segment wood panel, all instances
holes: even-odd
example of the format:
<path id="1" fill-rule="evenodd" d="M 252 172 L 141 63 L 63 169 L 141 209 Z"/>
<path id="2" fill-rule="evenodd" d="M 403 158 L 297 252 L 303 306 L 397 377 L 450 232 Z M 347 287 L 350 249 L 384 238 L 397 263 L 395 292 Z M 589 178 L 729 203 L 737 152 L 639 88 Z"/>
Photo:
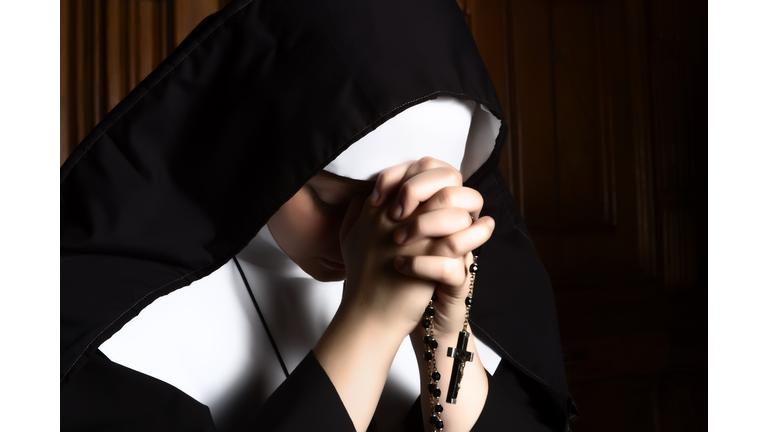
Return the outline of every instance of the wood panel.
<path id="1" fill-rule="evenodd" d="M 638 194 L 638 176 L 647 176 L 648 166 L 640 163 L 633 138 L 635 132 L 631 120 L 642 113 L 644 108 L 631 100 L 632 79 L 627 52 L 632 49 L 627 12 L 619 2 L 518 0 L 511 3 L 510 14 L 513 41 L 510 57 L 514 57 L 515 107 L 517 114 L 517 136 L 522 169 L 519 201 L 543 262 L 558 287 L 608 287 L 648 284 L 653 274 L 651 251 L 647 246 L 650 213 L 637 211 L 644 197 Z"/>
<path id="2" fill-rule="evenodd" d="M 661 432 L 656 416 L 657 408 L 656 402 L 659 391 L 658 377 L 628 376 L 610 379 L 580 382 L 571 386 L 572 395 L 579 405 L 581 416 L 578 421 L 574 423 L 572 429 L 578 432 L 614 431 L 631 432 Z"/>
<path id="3" fill-rule="evenodd" d="M 510 49 L 513 62 L 514 86 L 516 93 L 515 106 L 517 123 L 516 128 L 521 166 L 525 167 L 519 176 L 520 190 L 515 198 L 528 224 L 554 224 L 559 219 L 556 199 L 558 191 L 556 164 L 555 131 L 552 105 L 553 97 L 551 83 L 552 79 L 549 53 L 548 6 L 546 2 L 528 0 L 514 2 L 510 5 L 509 12 L 512 43 Z"/>
<path id="4" fill-rule="evenodd" d="M 75 147 L 99 121 L 166 57 L 202 19 L 224 6 L 228 0 L 61 0 L 61 27 L 60 31 L 61 57 L 60 64 L 61 96 L 60 155 L 62 164 Z"/>
<path id="5" fill-rule="evenodd" d="M 507 4 L 508 87 L 509 101 L 519 163 L 513 164 L 516 195 L 541 258 L 553 280 L 568 380 L 583 417 L 573 426 L 577 430 L 693 431 L 706 429 L 706 246 L 706 173 L 706 108 L 706 90 L 706 6 L 690 0 L 510 0 Z"/>
<path id="6" fill-rule="evenodd" d="M 509 99 L 510 90 L 508 56 L 506 18 L 507 0 L 457 0 L 477 45 L 481 57 L 494 84 L 508 125 L 513 126 L 515 122 L 511 121 Z M 513 156 L 514 147 L 512 143 L 514 135 L 511 129 L 506 138 L 505 145 L 500 156 L 499 167 L 511 191 L 515 194 L 515 163 Z"/>
<path id="7" fill-rule="evenodd" d="M 174 34 L 176 46 L 207 16 L 219 10 L 226 2 L 221 2 L 218 0 L 173 0 L 173 16 L 175 29 Z"/>
<path id="8" fill-rule="evenodd" d="M 651 49 L 654 54 L 650 67 L 651 79 L 654 84 L 651 95 L 654 151 L 656 159 L 655 193 L 658 198 L 657 220 L 661 228 L 659 242 L 664 251 L 660 258 L 666 285 L 669 289 L 690 288 L 695 283 L 696 275 L 695 251 L 696 243 L 694 236 L 696 222 L 694 212 L 695 177 L 693 147 L 690 141 L 690 121 L 687 117 L 688 90 L 684 36 L 682 2 L 678 0 L 656 1 L 652 3 L 652 28 Z"/>
<path id="9" fill-rule="evenodd" d="M 73 39 L 71 36 L 73 19 L 72 14 L 72 9 L 68 3 L 62 3 L 60 10 L 60 164 L 64 162 L 71 152 L 71 142 L 75 141 L 71 125 L 73 121 L 74 112 L 72 108 L 73 104 L 74 90 L 72 83 L 72 76 L 70 65 L 73 55 L 72 51 Z"/>

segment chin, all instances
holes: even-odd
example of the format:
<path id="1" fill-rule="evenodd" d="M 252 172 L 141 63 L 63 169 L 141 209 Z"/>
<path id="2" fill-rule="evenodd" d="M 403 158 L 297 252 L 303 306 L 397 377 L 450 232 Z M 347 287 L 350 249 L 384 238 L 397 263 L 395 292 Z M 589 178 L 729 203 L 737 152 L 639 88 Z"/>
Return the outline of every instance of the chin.
<path id="1" fill-rule="evenodd" d="M 306 266 L 300 265 L 303 271 L 316 280 L 322 282 L 336 282 L 346 280 L 346 271 L 333 269 L 329 268 L 321 262 L 317 262 Z"/>
<path id="2" fill-rule="evenodd" d="M 333 270 L 324 270 L 326 271 L 311 273 L 307 273 L 311 276 L 316 280 L 322 282 L 335 282 L 342 281 L 346 279 L 346 272 Z"/>

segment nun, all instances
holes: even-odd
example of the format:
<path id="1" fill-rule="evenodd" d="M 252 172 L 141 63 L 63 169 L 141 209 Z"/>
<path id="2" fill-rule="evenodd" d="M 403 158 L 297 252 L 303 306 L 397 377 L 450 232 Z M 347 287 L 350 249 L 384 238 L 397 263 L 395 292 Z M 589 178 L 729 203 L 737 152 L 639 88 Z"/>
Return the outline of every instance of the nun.
<path id="1" fill-rule="evenodd" d="M 180 46 L 91 132 L 61 168 L 61 421 L 63 430 L 424 430 L 566 430 L 578 414 L 566 386 L 551 287 L 522 220 L 496 166 L 507 129 L 496 94 L 455 1 L 235 1 L 201 23 Z"/>

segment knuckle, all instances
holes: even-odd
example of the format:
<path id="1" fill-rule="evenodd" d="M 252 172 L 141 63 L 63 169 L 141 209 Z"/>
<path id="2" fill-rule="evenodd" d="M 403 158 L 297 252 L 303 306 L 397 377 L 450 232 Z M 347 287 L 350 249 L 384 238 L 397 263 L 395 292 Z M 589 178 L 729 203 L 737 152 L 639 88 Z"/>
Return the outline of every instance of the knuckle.
<path id="1" fill-rule="evenodd" d="M 484 199 L 481 193 L 478 191 L 474 189 L 468 188 L 472 193 L 477 201 L 481 209 L 484 203 Z"/>
<path id="2" fill-rule="evenodd" d="M 390 167 L 381 172 L 379 176 L 379 182 L 384 184 L 388 184 L 393 182 L 395 180 L 397 173 L 397 171 L 396 167 Z"/>
<path id="3" fill-rule="evenodd" d="M 463 178 L 461 174 L 458 170 L 454 169 L 452 170 L 453 174 L 458 184 L 461 185 L 463 184 Z"/>
<path id="4" fill-rule="evenodd" d="M 409 231 L 409 236 L 412 238 L 417 236 L 424 232 L 424 228 L 428 225 L 424 222 L 422 217 L 418 217 L 413 220 L 408 229 Z"/>
<path id="5" fill-rule="evenodd" d="M 461 174 L 453 166 L 447 165 L 448 166 L 443 166 L 439 168 L 442 175 L 444 175 L 447 180 L 453 182 L 457 185 L 461 185 L 463 183 Z"/>
<path id="6" fill-rule="evenodd" d="M 460 170 L 452 165 L 448 165 L 452 170 L 452 171 L 460 180 L 463 177 Z"/>
<path id="7" fill-rule="evenodd" d="M 453 267 L 450 260 L 442 260 L 440 271 L 441 272 L 440 276 L 443 281 L 451 281 L 453 278 Z"/>
<path id="8" fill-rule="evenodd" d="M 446 249 L 451 256 L 455 256 L 460 255 L 460 247 L 456 240 L 453 238 L 447 238 L 445 244 Z"/>
<path id="9" fill-rule="evenodd" d="M 424 169 L 429 169 L 433 168 L 437 166 L 437 160 L 432 157 L 428 156 L 426 156 L 419 159 L 418 163 L 419 167 L 426 168 Z"/>
<path id="10" fill-rule="evenodd" d="M 406 181 L 401 187 L 400 192 L 400 196 L 403 198 L 408 198 L 412 196 L 414 192 L 414 186 L 412 182 L 408 181 Z"/>
<path id="11" fill-rule="evenodd" d="M 436 194 L 437 204 L 442 208 L 449 208 L 453 207 L 454 200 L 453 196 L 448 188 L 443 188 Z"/>

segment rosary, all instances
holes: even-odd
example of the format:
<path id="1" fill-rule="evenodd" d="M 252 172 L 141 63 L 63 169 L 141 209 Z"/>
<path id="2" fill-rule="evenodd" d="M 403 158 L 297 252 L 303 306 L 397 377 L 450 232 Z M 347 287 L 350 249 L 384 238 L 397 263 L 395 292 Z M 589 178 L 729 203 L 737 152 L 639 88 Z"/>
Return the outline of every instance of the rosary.
<path id="1" fill-rule="evenodd" d="M 456 403 L 465 366 L 465 362 L 473 362 L 474 353 L 466 351 L 469 339 L 468 324 L 469 311 L 473 303 L 473 292 L 475 279 L 478 268 L 477 262 L 479 257 L 480 247 L 472 253 L 473 261 L 469 268 L 470 278 L 468 295 L 465 300 L 466 309 L 462 331 L 459 332 L 456 347 L 448 347 L 447 356 L 454 359 L 451 376 L 448 388 L 447 401 L 452 404 Z M 438 343 L 434 338 L 434 325 L 433 320 L 435 311 L 434 304 L 438 295 L 434 293 L 425 311 L 422 326 L 425 330 L 424 342 L 426 346 L 426 351 L 423 358 L 427 363 L 427 370 L 430 381 L 427 388 L 430 395 L 431 414 L 429 422 L 433 427 L 433 431 L 441 431 L 444 427 L 441 417 L 443 407 L 440 403 L 441 391 L 438 385 L 441 376 L 436 367 L 436 360 Z"/>

